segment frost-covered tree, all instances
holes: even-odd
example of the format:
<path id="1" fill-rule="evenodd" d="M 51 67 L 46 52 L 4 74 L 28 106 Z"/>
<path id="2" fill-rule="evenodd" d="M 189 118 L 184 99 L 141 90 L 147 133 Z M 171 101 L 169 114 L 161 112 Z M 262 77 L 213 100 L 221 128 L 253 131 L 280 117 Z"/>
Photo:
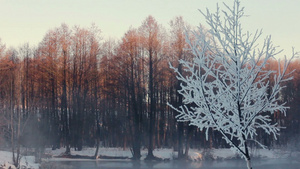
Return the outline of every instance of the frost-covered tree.
<path id="1" fill-rule="evenodd" d="M 178 120 L 183 121 L 189 121 L 191 125 L 197 126 L 201 130 L 205 130 L 207 139 L 209 129 L 211 129 L 219 131 L 228 144 L 246 160 L 248 169 L 252 168 L 247 143 L 250 141 L 254 141 L 261 145 L 255 138 L 258 129 L 261 129 L 268 134 L 272 135 L 276 138 L 279 133 L 280 128 L 275 124 L 271 123 L 270 116 L 276 112 L 280 112 L 285 114 L 288 107 L 281 102 L 280 95 L 282 88 L 282 82 L 292 79 L 291 74 L 286 73 L 287 68 L 291 60 L 299 54 L 294 52 L 290 58 L 278 63 L 278 71 L 265 70 L 269 60 L 273 58 L 280 53 L 272 43 L 270 35 L 265 39 L 262 46 L 258 48 L 257 42 L 263 31 L 257 31 L 253 34 L 246 32 L 244 33 L 240 21 L 244 15 L 244 8 L 240 7 L 240 2 L 235 0 L 233 7 L 231 8 L 224 4 L 226 10 L 220 10 L 218 6 L 216 13 L 211 13 L 207 8 L 206 12 L 200 11 L 204 16 L 210 28 L 208 31 L 203 31 L 200 27 L 198 32 L 194 32 L 196 40 L 192 42 L 186 38 L 194 57 L 193 61 L 179 60 L 185 70 L 181 73 L 175 68 L 173 68 L 177 74 L 177 78 L 181 81 L 181 88 L 178 92 L 183 96 L 183 105 L 179 107 L 170 106 L 174 109 L 179 112 Z M 271 80 L 274 81 L 273 85 L 269 85 Z"/>

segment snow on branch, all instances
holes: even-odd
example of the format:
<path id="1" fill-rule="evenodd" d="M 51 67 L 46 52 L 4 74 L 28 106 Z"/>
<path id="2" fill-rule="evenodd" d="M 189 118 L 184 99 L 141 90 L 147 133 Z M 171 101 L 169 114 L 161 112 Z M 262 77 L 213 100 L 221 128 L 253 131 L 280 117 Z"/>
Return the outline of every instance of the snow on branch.
<path id="1" fill-rule="evenodd" d="M 190 50 L 194 56 L 193 61 L 180 60 L 179 63 L 184 67 L 184 72 L 180 73 L 177 68 L 170 66 L 177 73 L 177 78 L 181 83 L 181 88 L 178 92 L 183 96 L 183 105 L 177 108 L 171 105 L 172 108 L 179 113 L 177 117 L 179 121 L 189 121 L 191 125 L 197 126 L 201 130 L 206 130 L 206 138 L 208 138 L 208 130 L 211 129 L 220 131 L 227 143 L 237 150 L 243 157 L 248 158 L 248 151 L 245 147 L 248 140 L 252 140 L 262 146 L 255 138 L 258 129 L 261 129 L 268 134 L 272 135 L 276 138 L 280 129 L 277 124 L 273 124 L 269 117 L 275 113 L 280 112 L 285 114 L 288 108 L 280 99 L 280 93 L 283 87 L 281 83 L 292 79 L 291 73 L 286 74 L 287 68 L 292 59 L 300 55 L 293 50 L 290 60 L 285 58 L 283 64 L 279 61 L 277 71 L 267 69 L 268 62 L 280 53 L 272 43 L 271 36 L 266 37 L 263 44 L 259 49 L 257 41 L 262 34 L 262 30 L 258 30 L 253 34 L 248 32 L 244 33 L 240 21 L 244 15 L 244 8 L 240 8 L 240 1 L 235 1 L 233 8 L 228 7 L 225 3 L 226 10 L 220 11 L 219 6 L 216 13 L 211 13 L 207 8 L 206 12 L 200 11 L 205 18 L 210 28 L 206 33 L 200 26 L 198 31 L 193 33 L 196 38 L 193 42 L 186 38 Z M 271 86 L 271 76 L 275 76 Z M 238 144 L 233 143 L 233 139 L 238 140 Z"/>

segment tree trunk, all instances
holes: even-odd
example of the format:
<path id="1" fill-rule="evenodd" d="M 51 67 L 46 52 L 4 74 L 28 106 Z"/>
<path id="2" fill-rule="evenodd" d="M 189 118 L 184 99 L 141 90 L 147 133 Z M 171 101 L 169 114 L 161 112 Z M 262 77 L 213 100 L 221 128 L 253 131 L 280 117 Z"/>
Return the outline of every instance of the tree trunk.
<path id="1" fill-rule="evenodd" d="M 139 97 L 136 97 L 136 94 L 135 89 L 138 88 L 138 84 L 136 85 L 135 86 L 134 66 L 134 62 L 132 57 L 131 64 L 131 79 L 130 90 L 131 98 L 132 110 L 134 114 L 133 117 L 134 117 L 133 122 L 134 132 L 133 137 L 133 147 L 132 145 L 133 151 L 133 159 L 135 160 L 139 160 L 141 156 L 141 150 L 140 152 L 141 146 L 141 141 L 140 122 L 140 116 L 137 102 L 138 102 Z M 139 95 L 139 90 L 137 90 L 137 94 Z"/>
<path id="2" fill-rule="evenodd" d="M 62 88 L 61 105 L 61 110 L 63 122 L 63 130 L 65 138 L 66 150 L 65 154 L 70 154 L 70 131 L 68 110 L 67 95 L 67 60 L 67 54 L 65 50 L 63 52 L 64 57 L 63 64 L 63 71 Z"/>
<path id="3" fill-rule="evenodd" d="M 252 169 L 251 161 L 250 156 L 248 160 L 248 157 L 246 160 L 247 164 L 247 168 L 250 169 Z"/>
<path id="4" fill-rule="evenodd" d="M 96 146 L 96 150 L 94 156 L 95 159 L 99 158 L 98 157 L 99 147 L 100 143 L 100 139 L 98 138 L 97 137 Z"/>
<path id="5" fill-rule="evenodd" d="M 183 141 L 184 133 L 183 128 L 184 128 L 183 124 L 185 123 L 179 122 L 178 123 L 178 157 L 179 159 L 183 158 L 184 154 L 183 153 Z"/>
<path id="6" fill-rule="evenodd" d="M 153 150 L 153 138 L 154 134 L 155 120 L 155 103 L 153 87 L 153 65 L 152 54 L 152 50 L 149 50 L 149 89 L 150 99 L 150 108 L 149 113 L 150 117 L 149 136 L 148 150 L 148 154 L 146 159 L 154 159 Z"/>
<path id="7" fill-rule="evenodd" d="M 245 138 L 246 138 L 244 134 L 243 137 L 244 141 L 245 139 L 244 143 L 245 149 L 245 155 L 246 159 L 245 157 L 247 163 L 247 167 L 248 169 L 252 169 L 251 162 L 251 160 L 248 148 L 247 142 Z"/>
<path id="8" fill-rule="evenodd" d="M 183 150 L 183 145 L 184 129 L 184 123 L 180 122 L 176 122 L 178 123 L 178 158 L 180 159 L 184 157 Z M 176 99 L 176 103 L 178 108 L 181 104 L 182 105 L 183 96 L 177 92 L 176 95 L 177 101 Z M 176 87 L 176 91 L 179 91 L 181 89 L 180 84 L 181 83 L 178 79 Z M 178 70 L 181 74 L 182 72 L 182 66 L 180 63 L 178 66 Z"/>
<path id="9" fill-rule="evenodd" d="M 189 151 L 191 139 L 193 134 L 193 127 L 192 126 L 188 126 L 188 131 L 186 143 L 185 148 L 185 153 L 184 155 L 187 159 L 188 157 Z"/>
<path id="10" fill-rule="evenodd" d="M 98 154 L 100 143 L 100 122 L 101 121 L 97 120 L 97 131 L 96 135 L 97 139 L 96 144 L 96 150 L 94 156 L 95 160 L 96 158 L 97 160 Z M 98 118 L 98 115 L 97 116 Z"/>

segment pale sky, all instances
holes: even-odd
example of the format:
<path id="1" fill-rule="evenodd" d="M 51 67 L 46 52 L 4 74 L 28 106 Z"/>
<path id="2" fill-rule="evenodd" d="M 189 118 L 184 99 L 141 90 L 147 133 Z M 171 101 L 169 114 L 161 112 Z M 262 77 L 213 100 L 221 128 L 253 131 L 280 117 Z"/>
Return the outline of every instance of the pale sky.
<path id="1" fill-rule="evenodd" d="M 177 16 L 182 16 L 191 26 L 198 26 L 200 23 L 205 25 L 205 20 L 197 9 L 205 10 L 207 6 L 211 11 L 215 11 L 217 1 L 220 7 L 223 7 L 222 2 L 226 2 L 231 7 L 234 0 L 0 0 L 0 37 L 7 47 L 17 47 L 27 42 L 32 46 L 36 46 L 40 42 L 47 31 L 64 23 L 70 26 L 79 25 L 83 27 L 89 27 L 93 22 L 101 29 L 103 38 L 121 38 L 130 26 L 138 28 L 148 15 L 154 16 L 157 21 L 168 29 L 168 25 L 169 21 Z M 272 35 L 274 44 L 285 50 L 283 54 L 289 55 L 293 46 L 300 52 L 300 0 L 242 0 L 240 5 L 245 6 L 245 13 L 250 16 L 245 18 L 243 24 L 244 29 L 253 32 L 257 29 L 263 29 L 264 35 L 260 38 L 264 39 L 266 35 Z"/>

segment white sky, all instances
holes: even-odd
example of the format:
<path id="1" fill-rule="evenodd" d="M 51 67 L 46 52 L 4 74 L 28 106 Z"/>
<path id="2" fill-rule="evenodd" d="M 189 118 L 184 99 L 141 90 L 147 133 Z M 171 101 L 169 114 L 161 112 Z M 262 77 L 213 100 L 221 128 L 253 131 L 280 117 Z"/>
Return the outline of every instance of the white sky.
<path id="1" fill-rule="evenodd" d="M 130 26 L 135 27 L 140 26 L 143 20 L 149 15 L 154 16 L 156 20 L 167 28 L 170 20 L 177 16 L 182 16 L 187 22 L 193 26 L 197 26 L 206 22 L 197 9 L 205 10 L 207 6 L 211 11 L 215 11 L 217 2 L 219 2 L 219 7 L 223 6 L 222 2 L 224 1 L 231 7 L 234 0 L 0 0 L 0 37 L 7 47 L 17 47 L 27 42 L 32 46 L 36 45 L 40 42 L 47 31 L 52 28 L 57 27 L 64 23 L 70 26 L 79 25 L 83 27 L 88 27 L 94 22 L 102 31 L 103 38 L 121 38 Z M 300 0 L 242 0 L 241 4 L 245 7 L 245 13 L 250 16 L 244 19 L 244 29 L 252 32 L 258 29 L 262 28 L 264 33 L 262 39 L 267 35 L 272 35 L 274 44 L 285 50 L 284 54 L 289 55 L 292 47 L 295 47 L 297 51 L 300 51 Z"/>

